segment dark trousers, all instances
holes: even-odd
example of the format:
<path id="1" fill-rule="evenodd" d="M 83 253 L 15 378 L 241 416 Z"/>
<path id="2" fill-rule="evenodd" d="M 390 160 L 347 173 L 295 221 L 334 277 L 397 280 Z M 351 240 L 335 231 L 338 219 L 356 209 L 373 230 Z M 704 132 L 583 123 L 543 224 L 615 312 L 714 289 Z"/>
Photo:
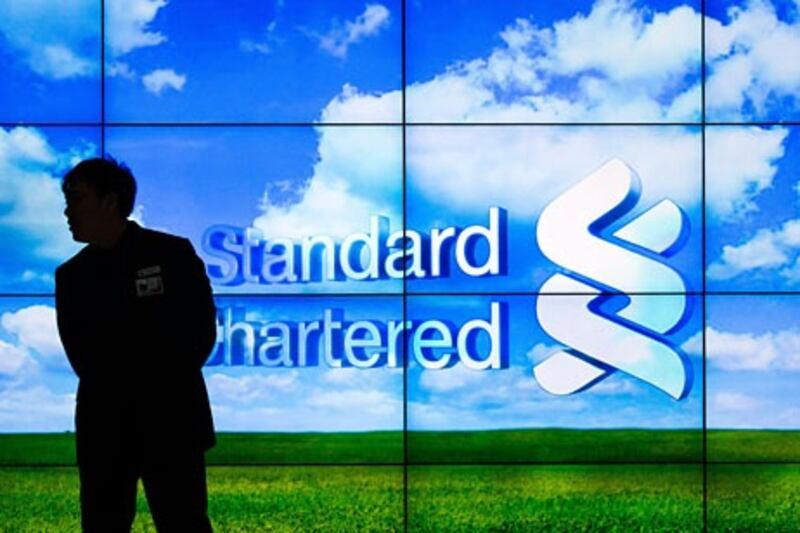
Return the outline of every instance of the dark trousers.
<path id="1" fill-rule="evenodd" d="M 150 453 L 130 448 L 113 452 L 90 446 L 79 446 L 78 462 L 80 478 L 81 519 L 83 531 L 88 533 L 101 532 L 106 533 L 129 532 L 134 519 L 138 478 L 142 480 L 146 496 L 157 531 L 162 532 L 211 532 L 212 528 L 207 514 L 207 491 L 205 471 L 204 450 L 195 450 L 186 452 Z"/>

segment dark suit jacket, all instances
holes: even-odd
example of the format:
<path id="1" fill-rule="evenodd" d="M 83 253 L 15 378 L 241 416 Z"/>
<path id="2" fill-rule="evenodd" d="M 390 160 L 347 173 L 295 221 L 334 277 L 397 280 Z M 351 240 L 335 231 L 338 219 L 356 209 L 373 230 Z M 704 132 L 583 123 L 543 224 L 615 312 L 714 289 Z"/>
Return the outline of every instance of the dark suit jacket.
<path id="1" fill-rule="evenodd" d="M 187 239 L 141 228 L 135 222 L 128 222 L 125 231 L 111 250 L 89 245 L 56 269 L 56 308 L 59 333 L 68 358 L 79 379 L 76 413 L 79 464 L 89 454 L 111 447 L 130 444 L 154 453 L 198 447 L 204 450 L 214 445 L 215 439 L 209 401 L 201 370 L 214 345 L 216 332 L 215 309 L 205 268 Z"/>

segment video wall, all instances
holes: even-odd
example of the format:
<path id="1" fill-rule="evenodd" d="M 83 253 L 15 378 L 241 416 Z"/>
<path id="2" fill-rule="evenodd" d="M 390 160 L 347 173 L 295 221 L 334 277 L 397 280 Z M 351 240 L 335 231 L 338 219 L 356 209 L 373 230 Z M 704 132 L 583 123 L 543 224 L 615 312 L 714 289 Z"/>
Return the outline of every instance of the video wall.
<path id="1" fill-rule="evenodd" d="M 136 0 L 137 10 L 116 1 L 99 2 L 83 0 L 70 5 L 9 2 L 0 11 L 0 234 L 5 244 L 0 269 L 0 432 L 9 433 L 72 431 L 76 382 L 61 348 L 54 321 L 53 270 L 80 249 L 67 232 L 59 178 L 78 160 L 107 153 L 129 165 L 140 185 L 132 218 L 144 226 L 189 237 L 206 265 L 218 306 L 217 344 L 204 369 L 219 432 L 392 432 L 396 464 L 424 463 L 459 456 L 458 446 L 433 455 L 425 432 L 517 430 L 533 428 L 689 430 L 688 445 L 670 459 L 701 464 L 716 452 L 704 429 L 800 429 L 800 213 L 800 135 L 797 131 L 800 73 L 789 58 L 800 51 L 798 4 L 786 1 L 686 1 L 466 2 L 456 1 L 236 2 Z M 657 432 L 643 432 L 636 461 L 658 460 Z M 541 460 L 534 449 L 514 460 Z"/>

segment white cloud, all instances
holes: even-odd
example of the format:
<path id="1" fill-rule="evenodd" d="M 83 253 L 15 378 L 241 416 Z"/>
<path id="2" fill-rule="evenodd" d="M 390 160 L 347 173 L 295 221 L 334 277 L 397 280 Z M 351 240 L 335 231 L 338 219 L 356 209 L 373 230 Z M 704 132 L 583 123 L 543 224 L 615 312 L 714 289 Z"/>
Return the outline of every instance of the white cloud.
<path id="1" fill-rule="evenodd" d="M 700 20 L 697 12 L 687 6 L 679 6 L 666 13 L 655 13 L 651 21 L 645 23 L 646 9 L 636 10 L 631 1 L 599 0 L 593 7 L 588 16 L 577 15 L 570 20 L 556 23 L 553 36 L 554 46 L 549 58 L 555 71 L 567 74 L 591 71 L 600 71 L 617 81 L 642 81 L 660 87 L 696 67 L 701 45 L 699 40 Z"/>
<path id="2" fill-rule="evenodd" d="M 150 26 L 162 8 L 168 5 L 166 0 L 108 0 L 106 4 L 106 37 L 108 45 L 108 54 L 111 59 L 106 66 L 106 76 L 134 80 L 140 77 L 129 61 L 120 60 L 137 49 L 157 46 L 167 41 L 167 36 L 160 32 L 152 30 Z M 170 89 L 181 91 L 186 82 L 186 76 L 178 74 L 171 68 L 163 68 L 154 70 L 142 76 L 141 80 L 145 89 L 153 94 L 160 95 L 163 90 Z"/>
<path id="3" fill-rule="evenodd" d="M 403 368 L 385 368 L 378 371 L 351 367 L 326 369 L 318 381 L 325 386 L 331 386 L 335 388 L 352 388 L 356 389 L 375 388 L 381 389 L 389 387 L 394 383 L 402 383 Z"/>
<path id="4" fill-rule="evenodd" d="M 538 364 L 548 357 L 548 356 L 563 347 L 556 345 L 550 345 L 542 343 L 536 343 L 526 354 L 527 359 L 533 364 Z"/>
<path id="5" fill-rule="evenodd" d="M 532 365 L 522 366 L 514 366 L 498 371 L 476 371 L 466 368 L 463 364 L 459 363 L 446 369 L 420 371 L 419 381 L 421 388 L 432 393 L 431 403 L 436 404 L 440 403 L 455 404 L 467 408 L 474 408 L 487 402 L 512 406 L 521 402 L 540 401 L 553 397 L 542 390 L 537 383 L 532 372 Z"/>
<path id="6" fill-rule="evenodd" d="M 780 273 L 783 278 L 786 279 L 789 284 L 800 284 L 800 255 L 798 255 L 793 264 L 785 268 L 781 269 Z"/>
<path id="7" fill-rule="evenodd" d="M 703 350 L 703 340 L 702 331 L 695 334 L 688 339 L 683 343 L 681 347 L 686 353 L 698 356 L 702 356 Z"/>
<path id="8" fill-rule="evenodd" d="M 297 369 L 252 368 L 233 373 L 228 369 L 206 368 L 205 372 L 216 425 L 220 430 L 277 431 L 361 431 L 397 429 L 402 428 L 402 369 L 320 368 Z"/>
<path id="9" fill-rule="evenodd" d="M 92 76 L 97 76 L 99 69 L 100 9 L 97 0 L 73 0 L 56 2 L 45 0 L 8 0 L 0 3 L 0 30 L 11 47 L 17 51 L 31 70 L 43 76 L 56 80 Z M 167 39 L 163 34 L 147 29 L 160 10 L 167 4 L 165 0 L 106 0 L 106 38 L 111 58 L 117 58 L 138 48 L 158 45 Z M 110 75 L 134 76 L 126 64 L 120 71 L 119 64 L 110 62 Z"/>
<path id="10" fill-rule="evenodd" d="M 688 76 L 699 77 L 700 15 L 684 5 L 665 13 L 657 13 L 648 21 L 649 10 L 636 8 L 631 2 L 616 0 L 600 0 L 586 16 L 579 14 L 568 20 L 557 22 L 553 28 L 539 28 L 527 19 L 518 19 L 499 34 L 503 42 L 486 57 L 454 64 L 431 80 L 417 83 L 408 88 L 408 114 L 412 121 L 439 121 L 452 122 L 465 120 L 481 122 L 528 121 L 532 122 L 567 121 L 600 121 L 693 120 L 699 117 L 700 95 L 699 86 L 682 87 L 683 79 Z M 568 80 L 576 88 L 568 95 L 560 94 L 556 87 Z"/>
<path id="11" fill-rule="evenodd" d="M 250 404 L 272 400 L 279 394 L 295 390 L 298 384 L 298 375 L 297 370 L 286 372 L 266 374 L 250 374 L 239 376 L 232 376 L 218 372 L 210 374 L 206 379 L 211 400 L 216 403 L 233 404 Z"/>
<path id="12" fill-rule="evenodd" d="M 268 55 L 274 52 L 275 47 L 283 43 L 286 40 L 278 36 L 276 32 L 277 28 L 277 20 L 272 20 L 267 26 L 265 34 L 261 40 L 245 39 L 241 39 L 239 44 L 241 49 L 246 52 L 253 52 Z M 283 7 L 278 4 L 277 8 Z"/>
<path id="13" fill-rule="evenodd" d="M 182 91 L 186 81 L 186 76 L 177 73 L 171 69 L 156 69 L 147 74 L 142 77 L 142 82 L 145 88 L 150 92 L 156 95 L 160 95 L 163 90 L 168 88 L 179 92 Z"/>
<path id="14" fill-rule="evenodd" d="M 798 429 L 800 425 L 800 410 L 796 407 L 787 407 L 785 399 L 791 396 L 791 391 L 784 391 L 785 396 L 782 398 L 768 391 L 764 385 L 748 388 L 747 394 L 734 391 L 721 391 L 713 395 L 709 405 L 708 416 L 709 426 L 714 428 L 745 429 Z"/>
<path id="15" fill-rule="evenodd" d="M 330 412 L 342 412 L 351 415 L 355 413 L 388 417 L 395 416 L 402 412 L 402 400 L 386 391 L 371 389 L 348 389 L 337 391 L 325 391 L 319 390 L 312 393 L 309 397 L 307 403 L 311 407 Z"/>
<path id="16" fill-rule="evenodd" d="M 608 131 L 589 128 L 435 128 L 415 127 L 408 131 L 409 181 L 429 199 L 440 202 L 447 198 L 448 207 L 456 211 L 484 211 L 488 205 L 502 205 L 519 217 L 534 214 L 571 180 L 579 180 L 615 155 L 633 166 L 648 182 L 647 193 L 660 200 L 665 195 L 689 207 L 699 200 L 700 145 L 698 133 L 680 128 L 614 129 L 611 136 Z M 593 103 L 580 95 L 573 100 L 559 97 L 538 81 L 557 75 L 555 62 L 538 58 L 548 34 L 521 19 L 501 32 L 503 43 L 486 58 L 452 65 L 433 79 L 411 85 L 407 93 L 410 120 L 493 122 L 607 118 L 602 112 L 596 116 L 598 104 L 609 101 L 604 96 Z M 372 116 L 394 119 L 399 108 L 400 91 L 381 94 L 363 94 L 346 85 L 321 113 L 325 122 Z M 608 111 L 616 113 L 629 105 L 634 121 L 650 118 L 649 109 L 665 115 L 673 103 L 661 104 L 656 97 L 664 87 L 643 99 L 622 93 L 618 101 L 608 103 Z M 368 135 L 364 135 L 364 143 L 346 145 L 366 155 L 373 152 Z M 323 135 L 326 141 L 337 138 L 341 133 L 338 128 Z M 601 90 L 587 78 L 585 85 L 587 92 Z M 643 24 L 644 13 L 637 13 L 637 24 Z M 352 168 L 343 177 L 358 168 L 358 160 L 354 159 Z M 530 87 L 542 94 L 528 94 Z M 620 79 L 634 74 L 618 73 Z M 512 90 L 516 91 L 516 97 L 509 99 Z"/>
<path id="17" fill-rule="evenodd" d="M 45 361 L 51 364 L 56 363 L 60 366 L 66 363 L 66 356 L 63 350 L 57 330 L 55 308 L 45 305 L 33 305 L 16 311 L 3 313 L 0 317 L 0 325 L 7 331 L 17 338 L 21 346 L 34 350 Z"/>
<path id="18" fill-rule="evenodd" d="M 41 282 L 46 284 L 50 284 L 54 283 L 54 277 L 52 273 L 48 272 L 42 272 L 31 269 L 26 269 L 21 276 L 21 281 L 26 282 L 30 282 L 34 281 Z"/>
<path id="19" fill-rule="evenodd" d="M 709 361 L 717 368 L 728 371 L 765 371 L 769 370 L 800 371 L 800 331 L 788 330 L 758 334 L 744 333 L 732 333 L 719 331 L 711 327 L 706 327 L 706 348 Z M 683 344 L 683 349 L 691 353 L 698 354 L 702 353 L 702 333 L 697 333 Z"/>
<path id="20" fill-rule="evenodd" d="M 72 0 L 57 2 L 45 0 L 8 0 L 0 3 L 0 32 L 11 47 L 31 70 L 44 77 L 57 80 L 99 75 L 100 19 L 99 3 L 95 0 Z M 140 48 L 156 46 L 168 40 L 165 35 L 150 28 L 159 11 L 167 5 L 167 0 L 106 0 L 106 12 L 107 76 L 133 80 L 138 77 L 134 67 L 119 59 Z M 145 88 L 156 95 L 166 88 L 181 91 L 186 81 L 186 76 L 177 74 L 173 69 L 157 69 L 142 79 Z"/>
<path id="21" fill-rule="evenodd" d="M 109 77 L 119 77 L 131 80 L 136 78 L 136 72 L 131 68 L 129 64 L 121 61 L 114 61 L 106 65 L 105 74 Z"/>
<path id="22" fill-rule="evenodd" d="M 65 223 L 63 212 L 65 206 L 58 177 L 63 170 L 77 158 L 82 158 L 95 152 L 95 146 L 88 144 L 65 153 L 58 153 L 49 143 L 45 135 L 35 128 L 18 127 L 8 130 L 0 128 L 0 203 L 9 207 L 0 214 L 0 227 L 8 228 L 32 241 L 29 253 L 35 258 L 64 260 L 80 249 L 73 241 Z"/>
<path id="23" fill-rule="evenodd" d="M 758 408 L 762 403 L 757 399 L 744 394 L 733 392 L 719 392 L 713 395 L 713 407 L 719 410 L 733 412 L 749 412 Z"/>
<path id="24" fill-rule="evenodd" d="M 265 55 L 269 55 L 272 51 L 272 47 L 268 43 L 264 42 L 259 42 L 248 39 L 242 39 L 240 42 L 240 46 L 243 51 L 248 52 L 257 52 Z"/>
<path id="25" fill-rule="evenodd" d="M 346 58 L 350 46 L 359 42 L 365 38 L 376 35 L 389 24 L 390 14 L 388 9 L 380 4 L 367 4 L 364 11 L 352 21 L 346 21 L 343 26 L 335 23 L 331 30 L 327 33 L 318 37 L 320 48 L 334 56 L 340 58 Z"/>
<path id="26" fill-rule="evenodd" d="M 134 221 L 142 226 L 146 226 L 144 219 L 145 211 L 145 207 L 141 204 L 137 204 L 134 208 L 132 212 L 129 217 L 129 220 Z"/>
<path id="27" fill-rule="evenodd" d="M 5 0 L 0 5 L 0 30 L 6 41 L 31 70 L 42 76 L 55 79 L 83 77 L 98 74 L 98 65 L 100 28 L 99 21 L 99 4 L 94 0 L 71 0 L 67 2 L 55 2 L 44 0 Z"/>
<path id="28" fill-rule="evenodd" d="M 685 74 L 693 45 L 676 49 L 663 28 L 692 14 L 682 7 L 645 22 L 645 14 L 622 2 L 599 2 L 591 15 L 556 24 L 557 30 L 539 30 L 526 20 L 519 20 L 501 32 L 503 42 L 485 58 L 454 64 L 432 79 L 410 85 L 407 94 L 410 121 L 506 121 L 621 120 L 692 119 L 699 108 L 699 87 L 691 87 L 668 102 L 663 99 L 674 77 Z M 695 131 L 680 128 L 614 129 L 612 136 L 606 130 L 587 128 L 543 129 L 531 128 L 417 128 L 408 130 L 409 178 L 416 188 L 433 199 L 446 198 L 454 210 L 483 210 L 488 205 L 503 205 L 516 215 L 534 215 L 550 198 L 541 191 L 559 192 L 567 180 L 578 180 L 615 155 L 628 163 L 645 179 L 645 192 L 657 200 L 666 196 L 689 208 L 699 204 L 699 137 Z M 734 219 L 755 210 L 754 196 L 771 185 L 789 131 L 784 128 L 717 128 L 708 136 L 709 178 L 709 206 L 715 216 Z M 594 29 L 603 21 L 615 28 L 601 35 L 615 34 L 618 25 L 632 47 L 644 47 L 652 54 L 677 54 L 666 63 L 675 71 L 669 75 L 649 70 L 657 61 L 646 61 L 647 56 L 618 72 L 612 68 L 621 62 L 607 47 L 597 46 L 586 57 L 570 52 L 588 23 Z M 365 95 L 348 86 L 325 109 L 321 115 L 326 122 L 350 115 L 393 118 L 399 92 Z M 569 99 L 549 90 L 548 80 L 564 76 L 568 70 L 580 78 L 575 96 Z M 603 70 L 606 78 L 598 80 L 585 72 Z M 565 65 L 555 59 L 563 56 L 571 58 Z M 639 76 L 641 81 L 622 84 Z M 363 150 L 369 152 L 369 139 Z"/>
<path id="29" fill-rule="evenodd" d="M 148 26 L 155 18 L 159 10 L 167 5 L 166 0 L 106 0 L 106 15 L 107 19 L 106 36 L 109 47 L 113 55 L 120 56 L 138 48 L 154 46 L 168 40 L 161 32 L 148 30 Z"/>
<path id="30" fill-rule="evenodd" d="M 19 372 L 24 365 L 33 362 L 27 350 L 13 344 L 0 340 L 0 375 L 13 376 Z"/>
<path id="31" fill-rule="evenodd" d="M 784 143 L 789 133 L 788 129 L 779 127 L 768 129 L 753 127 L 721 127 L 709 129 L 707 133 L 707 201 L 712 213 L 724 219 L 736 219 L 758 209 L 753 200 L 760 192 L 770 187 L 777 170 L 777 163 L 784 155 Z"/>
<path id="32" fill-rule="evenodd" d="M 9 387 L 0 390 L 0 425 L 4 432 L 56 431 L 74 430 L 74 419 L 75 395 L 71 393 L 59 394 L 42 385 L 35 385 L 22 387 Z"/>
<path id="33" fill-rule="evenodd" d="M 522 18 L 500 32 L 502 42 L 484 58 L 453 64 L 432 79 L 415 83 L 407 91 L 409 118 L 413 121 L 471 121 L 630 120 L 695 119 L 699 108 L 699 87 L 674 92 L 673 82 L 698 67 L 692 64 L 695 44 L 675 43 L 670 34 L 674 25 L 699 25 L 699 15 L 683 7 L 648 18 L 648 13 L 625 2 L 600 1 L 588 16 L 579 16 L 542 30 Z M 681 128 L 661 128 L 603 130 L 595 128 L 412 128 L 408 130 L 409 184 L 435 202 L 446 201 L 453 211 L 483 212 L 488 205 L 502 205 L 517 216 L 531 216 L 572 180 L 579 180 L 612 157 L 622 157 L 645 181 L 644 200 L 659 200 L 667 196 L 688 209 L 699 204 L 700 142 L 698 132 Z M 266 212 L 253 223 L 268 235 L 298 237 L 320 233 L 339 235 L 365 229 L 369 213 L 386 212 L 386 187 L 400 180 L 390 169 L 399 167 L 397 137 L 386 130 L 331 128 L 320 130 L 320 159 L 299 204 L 266 207 Z M 782 156 L 786 130 L 740 129 L 710 137 L 710 158 L 721 157 L 709 197 L 714 214 L 736 217 L 753 209 L 752 197 L 772 183 L 776 160 Z M 347 84 L 320 114 L 324 122 L 399 119 L 401 91 L 367 95 Z M 602 36 L 619 34 L 626 47 L 618 48 L 603 43 L 581 56 L 576 50 L 591 38 L 591 30 Z M 578 77 L 575 95 L 561 97 L 547 85 L 568 75 Z M 726 156 L 731 148 L 744 159 L 739 163 Z M 618 61 L 628 53 L 637 61 Z M 672 89 L 675 99 L 663 98 Z"/>
<path id="34" fill-rule="evenodd" d="M 666 196 L 687 209 L 697 205 L 700 199 L 700 147 L 698 134 L 680 128 L 660 129 L 615 128 L 612 132 L 590 127 L 540 128 L 423 127 L 410 130 L 407 135 L 409 179 L 414 189 L 435 202 L 446 202 L 450 210 L 482 212 L 492 205 L 504 206 L 514 217 L 533 217 L 550 201 L 572 183 L 579 181 L 613 157 L 621 158 L 643 178 L 643 202 L 659 201 Z"/>
<path id="35" fill-rule="evenodd" d="M 424 388 L 433 392 L 440 393 L 444 393 L 459 389 L 478 386 L 486 381 L 485 371 L 479 371 L 468 368 L 462 364 L 458 364 L 449 368 L 437 370 L 431 370 L 422 372 L 420 379 L 420 385 Z"/>
<path id="36" fill-rule="evenodd" d="M 305 428 L 293 426 L 293 413 L 288 412 L 284 409 L 273 407 L 247 407 L 218 403 L 211 397 L 211 407 L 214 419 L 214 424 L 217 431 L 301 431 Z"/>
<path id="37" fill-rule="evenodd" d="M 33 70 L 45 76 L 55 79 L 64 79 L 91 75 L 95 70 L 95 64 L 89 60 L 78 56 L 71 50 L 65 46 L 61 45 L 49 45 L 36 49 L 32 55 L 30 60 Z"/>
<path id="38" fill-rule="evenodd" d="M 361 93 L 356 87 L 346 83 L 339 94 L 327 104 L 321 113 L 321 122 L 326 123 L 338 122 L 365 123 L 398 123 L 402 120 L 401 109 L 401 91 L 396 91 L 380 94 Z"/>
<path id="39" fill-rule="evenodd" d="M 458 364 L 448 369 L 422 371 L 419 377 L 420 389 L 430 394 L 427 398 L 410 402 L 408 406 L 409 428 L 416 429 L 457 430 L 548 426 L 587 407 L 586 398 L 577 396 L 555 397 L 543 391 L 538 385 L 529 366 L 516 366 L 500 371 L 486 372 L 472 371 Z"/>
<path id="40" fill-rule="evenodd" d="M 457 404 L 471 409 L 487 402 L 491 402 L 513 406 L 527 406 L 530 401 L 540 402 L 547 399 L 553 400 L 557 398 L 543 391 L 537 383 L 532 371 L 534 361 L 539 362 L 557 348 L 538 343 L 527 355 L 532 364 L 493 372 L 471 370 L 460 363 L 446 369 L 422 371 L 420 377 L 420 386 L 436 396 L 431 403 L 436 404 L 441 402 Z M 592 387 L 587 393 L 611 395 L 630 394 L 639 391 L 635 385 L 618 374 L 610 377 Z"/>
<path id="41" fill-rule="evenodd" d="M 390 217 L 394 225 L 393 230 L 399 229 L 401 223 L 402 155 L 400 133 L 394 128 L 337 128 L 318 128 L 318 161 L 299 202 L 288 206 L 271 204 L 268 198 L 262 204 L 263 214 L 253 221 L 253 226 L 262 230 L 265 235 L 300 239 L 309 235 L 323 234 L 341 238 L 355 231 L 364 231 L 368 229 L 371 214 L 381 214 Z"/>
<path id="42" fill-rule="evenodd" d="M 27 166 L 42 166 L 51 165 L 56 162 L 56 156 L 43 135 L 37 129 L 19 127 L 7 131 L 3 130 L 0 139 L 0 160 L 5 165 L 12 165 L 19 164 Z"/>
<path id="43" fill-rule="evenodd" d="M 714 19 L 707 19 L 707 58 L 709 62 L 709 75 L 706 92 L 709 117 L 713 120 L 738 120 L 763 117 L 767 115 L 771 104 L 781 105 L 778 100 L 791 97 L 796 107 L 800 93 L 800 63 L 784 59 L 800 56 L 800 18 L 795 16 L 791 21 L 780 21 L 772 4 L 764 0 L 750 0 L 742 6 L 731 6 L 727 12 L 729 21 L 725 24 Z"/>
<path id="44" fill-rule="evenodd" d="M 794 265 L 790 264 L 793 256 L 800 258 L 800 219 L 792 219 L 783 223 L 779 229 L 773 230 L 762 228 L 749 240 L 740 245 L 724 245 L 720 259 L 709 266 L 708 273 L 709 278 L 723 280 L 732 278 L 746 272 L 757 270 L 773 270 L 782 267 L 781 274 L 791 282 L 800 281 L 797 269 L 797 259 Z"/>

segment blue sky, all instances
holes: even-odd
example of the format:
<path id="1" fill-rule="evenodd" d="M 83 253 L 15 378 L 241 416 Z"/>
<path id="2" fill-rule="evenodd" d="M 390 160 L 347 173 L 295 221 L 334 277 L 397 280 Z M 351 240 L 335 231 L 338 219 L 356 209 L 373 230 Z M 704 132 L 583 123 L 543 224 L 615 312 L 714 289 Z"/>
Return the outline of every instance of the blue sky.
<path id="1" fill-rule="evenodd" d="M 4 2 L 0 8 L 0 75 L 4 81 L 0 90 L 0 122 L 98 122 L 100 118 L 100 2 L 93 0 L 79 0 L 71 3 L 15 2 Z"/>
<path id="2" fill-rule="evenodd" d="M 479 373 L 462 367 L 426 372 L 413 365 L 409 375 L 409 427 L 432 429 L 559 426 L 698 427 L 702 411 L 699 378 L 687 399 L 677 402 L 636 379 L 617 373 L 589 391 L 563 398 L 548 395 L 534 381 L 531 369 L 558 346 L 537 324 L 534 293 L 559 268 L 542 255 L 536 240 L 537 219 L 546 205 L 613 157 L 623 159 L 641 178 L 641 199 L 611 232 L 665 198 L 674 201 L 688 217 L 690 237 L 683 248 L 664 262 L 681 275 L 689 292 L 702 289 L 702 210 L 707 221 L 705 282 L 710 291 L 796 291 L 800 280 L 800 136 L 793 126 L 713 126 L 706 129 L 706 205 L 702 204 L 701 134 L 699 126 L 469 127 L 408 126 L 405 189 L 400 126 L 317 126 L 290 127 L 106 127 L 106 149 L 132 167 L 141 187 L 133 216 L 146 226 L 186 235 L 207 261 L 202 234 L 215 224 L 257 228 L 269 238 L 329 235 L 338 241 L 368 229 L 371 214 L 388 216 L 393 231 L 403 227 L 403 190 L 409 227 L 427 234 L 433 228 L 486 224 L 490 206 L 508 210 L 509 274 L 475 279 L 456 272 L 446 279 L 408 281 L 409 292 L 530 292 L 530 297 L 409 297 L 408 312 L 414 318 L 447 318 L 457 324 L 486 314 L 490 300 L 508 301 L 511 368 Z M 699 122 L 700 17 L 698 3 L 605 1 L 530 4 L 408 1 L 407 118 L 412 122 Z M 176 1 L 138 0 L 138 18 L 110 0 L 106 31 L 107 121 L 255 121 L 396 123 L 401 120 L 400 2 L 241 2 L 225 11 Z M 800 381 L 800 328 L 794 297 L 714 296 L 708 298 L 709 422 L 716 427 L 800 427 L 800 413 L 788 392 Z M 221 429 L 328 430 L 395 429 L 402 426 L 402 374 L 393 369 L 254 369 L 209 367 L 207 374 Z M 0 272 L 0 292 L 51 293 L 53 268 L 77 250 L 64 226 L 58 180 L 71 163 L 99 152 L 99 127 L 3 127 L 0 131 L 0 234 L 7 244 Z M 0 89 L 0 121 L 98 121 L 99 61 L 96 2 L 81 0 L 67 13 L 44 13 L 35 5 L 12 1 L 0 9 L 0 75 L 10 82 Z M 800 23 L 794 3 L 709 3 L 707 24 L 707 119 L 734 122 L 796 120 L 800 74 L 782 58 L 800 55 Z M 0 300 L 0 397 L 12 408 L 69 402 L 74 380 L 59 360 L 50 299 L 17 297 Z M 357 318 L 399 317 L 398 297 L 236 298 L 235 293 L 399 293 L 401 280 L 277 285 L 215 286 L 221 305 L 245 306 L 255 322 L 273 319 L 316 320 L 324 308 L 337 306 Z M 0 431 L 64 429 L 71 427 L 70 409 L 33 409 L 24 421 L 9 408 L 0 412 Z M 699 368 L 701 320 L 697 304 L 687 324 L 668 336 Z M 756 308 L 759 320 L 736 319 Z"/>
<path id="3" fill-rule="evenodd" d="M 124 69 L 125 73 L 107 78 L 107 121 L 290 121 L 313 122 L 320 120 L 320 110 L 348 84 L 366 92 L 398 90 L 401 82 L 400 18 L 398 1 L 382 2 L 369 11 L 362 2 L 266 2 L 250 0 L 226 7 L 222 17 L 217 2 L 205 1 L 199 2 L 174 2 L 157 11 L 148 27 L 164 39 L 158 45 L 130 49 L 127 42 L 118 42 L 112 35 L 107 45 L 107 55 L 112 57 L 117 70 Z M 158 89 L 157 77 L 147 78 L 148 74 L 162 71 L 166 85 Z M 398 106 L 391 118 L 395 123 L 401 114 Z M 113 32 L 117 27 L 113 24 L 106 31 Z"/>

